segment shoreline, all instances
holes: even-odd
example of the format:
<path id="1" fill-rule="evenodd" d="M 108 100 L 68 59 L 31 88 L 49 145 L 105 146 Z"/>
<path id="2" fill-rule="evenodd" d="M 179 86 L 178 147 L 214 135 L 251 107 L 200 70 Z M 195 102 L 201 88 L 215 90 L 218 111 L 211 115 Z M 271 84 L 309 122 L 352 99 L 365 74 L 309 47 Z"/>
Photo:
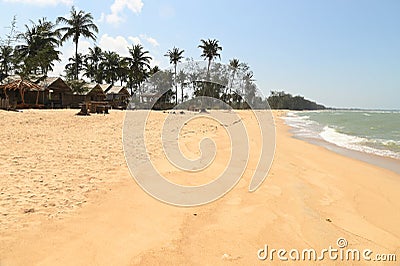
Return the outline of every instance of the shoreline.
<path id="1" fill-rule="evenodd" d="M 285 119 L 288 112 L 294 112 L 290 110 L 286 110 L 284 116 L 280 119 L 283 119 L 285 125 L 289 126 L 289 131 L 292 135 L 292 137 L 315 145 L 323 147 L 330 151 L 334 152 L 343 156 L 358 160 L 360 161 L 389 170 L 397 174 L 400 174 L 400 160 L 391 157 L 385 156 L 354 150 L 336 145 L 321 138 L 301 136 L 296 132 L 296 128 L 290 125 Z M 365 111 L 363 110 L 354 110 L 357 111 Z M 341 108 L 337 110 L 342 110 Z"/>
<path id="2" fill-rule="evenodd" d="M 180 208 L 159 202 L 151 197 L 136 184 L 124 162 L 121 137 L 124 112 L 112 112 L 107 116 L 76 117 L 72 111 L 41 112 L 33 111 L 22 113 L 0 113 L 1 123 L 7 125 L 0 135 L 12 144 L 15 138 L 24 140 L 24 145 L 16 142 L 14 150 L 0 151 L 2 167 L 9 172 L 0 172 L 1 190 L 0 203 L 9 203 L 8 196 L 13 204 L 3 205 L 0 211 L 8 211 L 8 216 L 0 215 L 0 223 L 11 221 L 19 226 L 0 227 L 0 265 L 94 265 L 189 265 L 264 264 L 272 261 L 259 261 L 256 252 L 267 244 L 271 248 L 300 249 L 311 248 L 321 250 L 330 246 L 337 247 L 336 242 L 339 237 L 345 238 L 352 249 L 371 249 L 376 254 L 396 254 L 399 261 L 400 230 L 398 226 L 400 203 L 400 176 L 388 170 L 337 154 L 322 147 L 292 137 L 289 126 L 280 118 L 284 112 L 274 110 L 274 118 L 276 126 L 276 154 L 267 178 L 256 192 L 249 193 L 248 186 L 251 179 L 253 164 L 249 166 L 237 185 L 220 200 L 198 207 Z M 54 207 L 41 207 L 42 202 L 35 198 L 29 198 L 34 193 L 56 203 Z M 187 152 L 197 152 L 198 143 L 187 137 Z M 41 214 L 66 209 L 71 205 L 72 210 L 53 217 Z M 60 150 L 75 156 L 71 162 L 57 164 L 65 156 Z M 166 114 L 158 112 L 150 131 L 156 129 L 158 119 L 162 120 Z M 334 266 L 338 261 L 323 260 L 315 263 Z M 300 265 L 311 265 L 313 261 L 290 261 Z M 208 134 L 222 134 L 222 127 L 216 131 L 209 129 Z M 257 138 L 250 138 L 252 147 L 258 145 Z M 34 175 L 39 171 L 42 177 L 37 183 Z M 366 265 L 366 261 L 353 261 L 354 265 Z M 24 208 L 35 208 L 34 212 L 24 212 Z M 49 132 L 50 136 L 45 139 L 41 132 Z M 82 204 L 73 207 L 74 199 Z M 217 163 L 215 171 L 224 169 Z M 9 132 L 18 132 L 12 139 Z M 244 119 L 250 120 L 247 114 L 243 112 Z M 149 139 L 155 150 L 157 144 Z M 221 135 L 222 149 L 225 144 Z M 282 261 L 273 260 L 277 265 Z M 176 175 L 176 179 L 186 176 Z M 39 120 L 43 125 L 37 127 Z M 25 153 L 29 147 L 30 155 Z"/>

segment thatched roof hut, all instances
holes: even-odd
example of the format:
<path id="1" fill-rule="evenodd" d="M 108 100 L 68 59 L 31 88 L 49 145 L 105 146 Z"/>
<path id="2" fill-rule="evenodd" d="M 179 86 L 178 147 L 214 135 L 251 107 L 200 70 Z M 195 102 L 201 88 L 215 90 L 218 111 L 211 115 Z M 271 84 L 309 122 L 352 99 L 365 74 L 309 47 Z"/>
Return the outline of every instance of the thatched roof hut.
<path id="1" fill-rule="evenodd" d="M 110 103 L 113 108 L 124 109 L 127 107 L 129 101 L 130 95 L 129 91 L 123 86 L 118 86 L 114 85 L 109 88 L 105 91 L 106 95 L 106 100 L 110 102 Z"/>
<path id="2" fill-rule="evenodd" d="M 59 92 L 72 93 L 72 89 L 59 77 L 46 77 L 46 78 L 38 83 L 41 86 L 47 89 L 48 89 Z"/>
<path id="3" fill-rule="evenodd" d="M 44 88 L 34 83 L 27 80 L 22 79 L 18 79 L 9 83 L 0 85 L 0 90 L 4 90 L 3 91 L 2 95 L 7 99 L 11 98 L 10 102 L 15 102 L 16 106 L 21 100 L 22 107 L 26 107 L 26 103 L 25 101 L 27 100 L 27 105 L 33 105 L 38 106 L 39 98 L 39 93 L 44 90 Z M 28 92 L 34 92 L 36 96 L 35 102 L 33 102 L 32 97 L 30 99 L 25 99 L 25 94 Z M 16 95 L 17 90 L 19 92 L 20 100 L 17 93 Z"/>
<path id="4" fill-rule="evenodd" d="M 73 93 L 71 87 L 67 84 L 59 77 L 46 77 L 45 79 L 38 82 L 38 84 L 42 87 L 47 91 L 46 95 L 43 95 L 43 102 L 54 107 L 65 107 L 70 106 L 73 101 L 72 96 Z"/>
<path id="5" fill-rule="evenodd" d="M 80 102 L 99 101 L 103 101 L 106 99 L 106 95 L 100 85 L 95 83 L 90 83 L 86 85 L 85 84 L 86 89 L 80 92 L 76 92 L 74 93 L 74 97 L 75 97 L 82 101 Z"/>

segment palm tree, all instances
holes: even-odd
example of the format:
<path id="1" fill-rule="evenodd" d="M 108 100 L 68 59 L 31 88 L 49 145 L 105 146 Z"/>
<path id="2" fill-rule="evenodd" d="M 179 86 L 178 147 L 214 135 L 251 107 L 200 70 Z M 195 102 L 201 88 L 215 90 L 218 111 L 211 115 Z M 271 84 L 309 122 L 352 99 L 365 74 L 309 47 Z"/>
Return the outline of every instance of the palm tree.
<path id="1" fill-rule="evenodd" d="M 173 49 L 168 51 L 165 55 L 166 56 L 168 56 L 170 60 L 170 64 L 173 64 L 174 66 L 174 76 L 175 90 L 175 94 L 176 106 L 178 103 L 178 98 L 177 79 L 177 65 L 183 58 L 182 53 L 183 55 L 184 50 L 179 50 L 179 48 L 173 47 Z"/>
<path id="2" fill-rule="evenodd" d="M 78 69 L 78 71 L 82 70 L 84 65 L 84 56 L 80 53 L 78 53 L 76 58 L 74 55 L 73 57 L 68 59 L 70 63 L 68 63 L 65 67 L 66 76 L 68 80 L 76 79 L 76 69 Z"/>
<path id="3" fill-rule="evenodd" d="M 229 66 L 232 70 L 232 75 L 230 84 L 229 89 L 229 104 L 231 104 L 231 100 L 232 88 L 236 73 L 240 69 L 242 65 L 239 60 L 240 59 L 233 58 L 233 59 L 229 61 Z"/>
<path id="4" fill-rule="evenodd" d="M 18 34 L 17 38 L 23 42 L 15 47 L 16 56 L 18 61 L 23 62 L 23 65 L 19 68 L 24 68 L 27 74 L 33 73 L 37 74 L 37 70 L 41 70 L 41 74 L 45 74 L 54 67 L 53 61 L 60 61 L 60 52 L 55 49 L 60 45 L 58 40 L 59 36 L 58 32 L 54 30 L 55 24 L 43 18 L 38 20 L 38 24 L 31 21 L 32 26 L 25 25 L 26 31 L 23 33 Z"/>
<path id="5" fill-rule="evenodd" d="M 220 58 L 220 53 L 218 52 L 223 50 L 221 46 L 219 46 L 219 41 L 215 39 L 212 40 L 210 39 L 207 40 L 201 39 L 201 44 L 197 47 L 202 49 L 203 51 L 200 57 L 204 57 L 204 60 L 208 60 L 207 73 L 206 77 L 207 81 L 211 80 L 210 79 L 210 72 L 209 74 L 211 63 L 216 57 Z M 208 82 L 204 82 L 200 88 L 203 90 L 202 96 L 205 96 L 206 92 L 206 91 L 210 91 L 213 90 L 212 84 Z M 206 111 L 204 107 L 203 106 L 203 100 L 201 103 L 201 112 L 205 112 Z"/>
<path id="6" fill-rule="evenodd" d="M 101 68 L 104 72 L 104 76 L 107 83 L 112 83 L 110 84 L 114 85 L 114 83 L 118 78 L 118 69 L 120 61 L 120 56 L 115 52 L 110 51 L 106 51 L 105 53 L 104 51 L 104 58 L 102 62 L 99 64 L 101 64 Z"/>
<path id="7" fill-rule="evenodd" d="M 2 45 L 0 48 L 0 66 L 1 74 L 0 81 L 4 78 L 8 76 L 10 71 L 12 62 L 13 54 L 13 48 L 10 46 L 6 45 Z"/>
<path id="8" fill-rule="evenodd" d="M 98 28 L 93 22 L 93 17 L 90 13 L 86 13 L 81 10 L 78 12 L 76 11 L 74 5 L 71 9 L 69 18 L 59 17 L 57 18 L 56 22 L 65 24 L 68 26 L 63 27 L 58 30 L 59 32 L 64 34 L 61 39 L 61 43 L 63 43 L 67 40 L 71 38 L 75 44 L 75 58 L 79 57 L 78 56 L 78 43 L 81 36 L 91 39 L 95 41 L 97 36 L 93 32 L 98 33 Z M 79 72 L 77 64 L 76 66 L 75 71 L 75 79 L 78 79 Z"/>
<path id="9" fill-rule="evenodd" d="M 83 62 L 83 66 L 82 67 L 84 71 L 83 76 L 89 78 L 91 82 L 95 82 L 100 83 L 102 82 L 97 82 L 95 76 L 96 78 L 96 73 L 94 65 L 88 60 L 87 61 L 87 57 L 86 56 Z M 75 70 L 75 65 L 72 65 L 73 71 L 72 71 L 74 74 Z M 72 75 L 75 76 L 75 74 Z"/>
<path id="10" fill-rule="evenodd" d="M 201 39 L 201 44 L 197 47 L 200 48 L 203 50 L 201 57 L 204 57 L 205 60 L 208 60 L 207 75 L 208 79 L 209 77 L 209 72 L 211 63 L 216 57 L 220 58 L 220 54 L 219 51 L 222 51 L 222 47 L 218 45 L 219 41 L 215 39 L 212 40 L 210 39 L 207 40 Z"/>
<path id="11" fill-rule="evenodd" d="M 85 75 L 93 81 L 97 83 L 102 83 L 103 77 L 103 71 L 100 64 L 104 59 L 104 54 L 101 48 L 97 46 L 93 47 L 95 48 L 89 48 L 89 52 L 85 57 L 84 68 L 86 71 Z"/>
<path id="12" fill-rule="evenodd" d="M 151 68 L 150 73 L 150 75 L 153 75 L 160 71 L 160 70 L 159 66 L 153 66 L 155 67 Z"/>
<path id="13" fill-rule="evenodd" d="M 255 96 L 256 88 L 253 82 L 254 81 L 256 81 L 253 78 L 253 72 L 251 71 L 247 71 L 243 78 L 244 82 L 245 82 L 244 91 L 242 91 L 242 97 L 246 99 L 248 102 L 252 104 Z M 243 104 L 242 107 L 243 109 Z"/>
<path id="14" fill-rule="evenodd" d="M 139 98 L 140 96 L 140 84 L 147 79 L 149 75 L 150 67 L 150 62 L 152 58 L 148 55 L 150 51 L 144 51 L 143 45 L 137 44 L 129 48 L 130 57 L 127 57 L 126 60 L 128 61 L 130 69 L 129 82 L 131 90 L 131 94 L 133 94 L 132 86 L 135 86 L 139 91 Z"/>
<path id="15" fill-rule="evenodd" d="M 129 64 L 125 57 L 119 57 L 118 68 L 117 66 L 116 72 L 117 76 L 120 81 L 120 84 L 122 87 L 123 83 L 123 82 L 127 82 L 128 77 L 129 73 Z"/>
<path id="16" fill-rule="evenodd" d="M 180 70 L 178 75 L 177 78 L 177 82 L 180 84 L 181 88 L 181 100 L 183 103 L 184 99 L 184 87 L 186 86 L 185 82 L 187 77 L 187 74 L 182 70 Z"/>

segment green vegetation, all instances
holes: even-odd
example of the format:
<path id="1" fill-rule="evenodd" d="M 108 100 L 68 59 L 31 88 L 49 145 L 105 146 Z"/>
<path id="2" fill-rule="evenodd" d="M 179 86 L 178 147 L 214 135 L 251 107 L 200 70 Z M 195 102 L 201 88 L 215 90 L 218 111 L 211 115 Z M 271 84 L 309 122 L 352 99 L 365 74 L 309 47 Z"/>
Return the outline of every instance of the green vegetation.
<path id="1" fill-rule="evenodd" d="M 220 55 L 219 51 L 222 51 L 222 47 L 219 46 L 219 41 L 215 39 L 211 40 L 212 39 L 205 40 L 201 39 L 201 44 L 197 47 L 200 48 L 203 50 L 201 57 L 204 57 L 205 60 L 208 60 L 207 73 L 209 73 L 211 63 L 214 59 L 218 57 L 219 59 L 221 58 Z"/>
<path id="2" fill-rule="evenodd" d="M 271 95 L 267 99 L 271 109 L 278 109 L 301 110 L 317 110 L 326 109 L 326 107 L 318 104 L 309 100 L 305 99 L 301 96 L 293 96 L 290 94 L 288 94 L 283 91 L 277 92 L 279 91 L 271 91 Z"/>
<path id="3" fill-rule="evenodd" d="M 271 108 L 300 110 L 321 109 L 325 107 L 298 96 L 273 91 L 270 97 L 266 99 L 260 94 L 249 66 L 245 63 L 236 58 L 231 59 L 228 65 L 213 62 L 221 56 L 222 47 L 216 39 L 201 39 L 198 47 L 201 51 L 201 55 L 206 66 L 201 66 L 201 62 L 182 56 L 185 50 L 174 47 L 165 53 L 173 67 L 173 72 L 168 70 L 161 71 L 158 66 L 150 67 L 151 58 L 148 51 L 140 44 L 128 47 L 129 55 L 125 57 L 113 51 L 104 51 L 98 46 L 90 47 L 86 55 L 77 52 L 80 38 L 95 40 L 98 29 L 91 14 L 72 7 L 68 17 L 58 17 L 55 23 L 43 18 L 24 26 L 24 32 L 18 32 L 16 28 L 16 17 L 12 20 L 8 33 L 4 38 L 0 38 L 0 82 L 8 76 L 16 74 L 25 79 L 38 81 L 52 71 L 55 62 L 60 61 L 60 47 L 71 38 L 75 46 L 75 54 L 65 66 L 64 70 L 66 82 L 72 87 L 75 92 L 85 91 L 85 81 L 114 84 L 118 82 L 130 89 L 133 99 L 138 103 L 146 102 L 143 98 L 150 99 L 155 95 L 162 96 L 158 101 L 158 108 L 177 105 L 180 97 L 180 103 L 198 96 L 207 96 L 219 99 L 234 108 L 242 109 L 251 108 L 267 108 L 267 100 Z M 204 109 L 202 101 L 200 109 Z M 177 97 L 180 89 L 181 95 Z"/>
<path id="4" fill-rule="evenodd" d="M 94 32 L 98 33 L 98 28 L 93 22 L 93 17 L 90 13 L 86 13 L 82 10 L 78 12 L 72 7 L 69 18 L 59 17 L 57 18 L 56 23 L 62 23 L 68 25 L 60 28 L 56 31 L 60 34 L 64 33 L 60 40 L 60 44 L 64 43 L 67 40 L 71 38 L 75 44 L 75 58 L 79 57 L 78 56 L 78 47 L 79 39 L 81 36 L 92 39 L 92 40 L 96 40 L 96 36 Z M 79 71 L 78 64 L 75 64 L 75 79 L 78 79 Z"/>
<path id="5" fill-rule="evenodd" d="M 171 50 L 168 50 L 167 54 L 164 55 L 167 56 L 168 56 L 170 60 L 170 64 L 173 64 L 174 66 L 174 74 L 175 92 L 175 96 L 176 104 L 178 104 L 178 98 L 177 79 L 177 64 L 183 59 L 183 55 L 184 50 L 178 50 L 180 49 L 175 47 Z M 183 100 L 183 94 L 182 96 L 182 102 Z"/>

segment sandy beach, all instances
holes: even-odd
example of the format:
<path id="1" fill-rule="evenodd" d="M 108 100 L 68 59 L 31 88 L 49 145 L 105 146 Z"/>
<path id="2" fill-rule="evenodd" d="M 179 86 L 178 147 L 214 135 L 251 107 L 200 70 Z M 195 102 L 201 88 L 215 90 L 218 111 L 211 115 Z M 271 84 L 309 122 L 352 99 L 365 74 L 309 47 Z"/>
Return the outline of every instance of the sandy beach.
<path id="1" fill-rule="evenodd" d="M 400 259 L 400 175 L 385 169 L 334 153 L 326 149 L 292 137 L 288 127 L 281 118 L 283 111 L 274 111 L 276 130 L 276 152 L 268 177 L 257 191 L 249 194 L 248 187 L 256 162 L 250 160 L 242 178 L 235 188 L 219 200 L 200 207 L 181 208 L 162 203 L 151 197 L 141 189 L 131 176 L 125 161 L 122 140 L 122 130 L 125 112 L 112 110 L 109 115 L 75 116 L 76 110 L 25 110 L 21 113 L 0 111 L 0 265 L 249 265 L 282 264 L 278 258 L 259 260 L 256 253 L 267 245 L 271 249 L 314 249 L 318 251 L 331 247 L 338 248 L 337 240 L 342 237 L 348 242 L 347 248 L 373 251 L 371 258 L 376 254 L 396 254 L 397 262 L 351 261 L 354 265 L 395 265 Z M 182 150 L 189 158 L 198 156 L 198 141 L 205 136 L 213 137 L 220 144 L 213 165 L 200 176 L 188 179 L 184 173 L 178 173 L 169 167 L 159 148 L 160 123 L 167 114 L 155 112 L 146 130 L 150 156 L 160 171 L 173 182 L 189 185 L 198 185 L 211 180 L 215 173 L 224 169 L 229 140 L 223 127 L 202 121 L 194 121 L 183 130 Z M 342 261 L 325 259 L 321 261 L 297 261 L 295 265 L 337 265 Z M 250 113 L 243 110 L 240 114 L 249 132 L 253 132 Z M 259 144 L 259 135 L 249 135 L 253 156 Z"/>

